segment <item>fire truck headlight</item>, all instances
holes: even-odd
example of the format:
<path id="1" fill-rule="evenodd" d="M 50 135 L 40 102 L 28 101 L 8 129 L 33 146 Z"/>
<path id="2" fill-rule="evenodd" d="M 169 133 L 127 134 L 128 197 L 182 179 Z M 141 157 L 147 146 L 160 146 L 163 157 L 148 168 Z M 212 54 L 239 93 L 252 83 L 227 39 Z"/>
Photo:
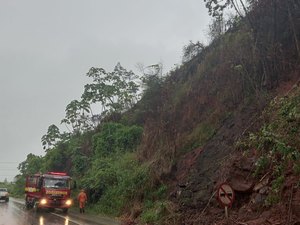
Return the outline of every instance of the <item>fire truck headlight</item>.
<path id="1" fill-rule="evenodd" d="M 47 204 L 47 200 L 45 199 L 41 199 L 40 202 L 41 205 L 43 205 Z"/>
<path id="2" fill-rule="evenodd" d="M 68 206 L 71 206 L 72 205 L 72 201 L 73 200 L 69 199 L 64 203 Z"/>

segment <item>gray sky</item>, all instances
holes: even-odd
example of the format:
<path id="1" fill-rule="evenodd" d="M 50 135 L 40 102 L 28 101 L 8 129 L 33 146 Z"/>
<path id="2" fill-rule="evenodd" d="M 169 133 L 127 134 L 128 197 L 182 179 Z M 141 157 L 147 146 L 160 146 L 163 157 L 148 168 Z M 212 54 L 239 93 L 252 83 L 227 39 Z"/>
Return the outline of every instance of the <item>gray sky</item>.
<path id="1" fill-rule="evenodd" d="M 41 145 L 41 138 L 47 131 L 49 125 L 54 124 L 58 126 L 65 115 L 64 111 L 66 106 L 71 100 L 79 99 L 83 91 L 83 86 L 90 81 L 85 75 L 90 67 L 101 67 L 109 71 L 119 62 L 128 70 L 135 70 L 136 63 L 142 63 L 146 65 L 162 62 L 164 66 L 164 73 L 168 72 L 176 64 L 180 63 L 182 47 L 190 41 L 205 41 L 207 27 L 210 20 L 202 0 L 57 0 L 0 0 L 0 101 L 1 105 L 0 116 L 0 181 L 6 179 L 11 180 L 18 172 L 16 166 L 26 159 L 27 154 L 45 155 Z"/>

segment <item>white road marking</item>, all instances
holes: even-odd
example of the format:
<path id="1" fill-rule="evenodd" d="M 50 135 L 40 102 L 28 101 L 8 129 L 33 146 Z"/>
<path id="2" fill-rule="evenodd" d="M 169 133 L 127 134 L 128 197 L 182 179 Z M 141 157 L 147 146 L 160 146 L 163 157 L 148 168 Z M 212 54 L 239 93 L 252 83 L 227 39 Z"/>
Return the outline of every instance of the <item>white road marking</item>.
<path id="1" fill-rule="evenodd" d="M 54 213 L 50 213 L 58 217 L 62 218 L 66 220 L 66 225 L 68 225 L 68 221 L 69 221 L 76 224 L 81 225 L 87 225 L 84 223 L 82 223 L 76 220 L 72 219 L 68 216 L 64 216 Z"/>
<path id="2" fill-rule="evenodd" d="M 65 225 L 68 225 L 70 221 L 71 222 L 74 223 L 78 225 L 86 225 L 86 223 L 82 223 L 79 221 L 72 219 L 68 216 L 64 216 L 54 213 L 50 213 L 58 217 L 65 219 Z M 26 202 L 15 199 L 13 199 L 13 202 L 15 202 L 19 204 L 24 204 L 25 206 L 25 203 Z M 17 211 L 21 211 L 24 215 L 26 213 L 18 207 L 13 204 L 13 205 L 10 206 L 13 207 L 13 208 L 19 210 Z"/>

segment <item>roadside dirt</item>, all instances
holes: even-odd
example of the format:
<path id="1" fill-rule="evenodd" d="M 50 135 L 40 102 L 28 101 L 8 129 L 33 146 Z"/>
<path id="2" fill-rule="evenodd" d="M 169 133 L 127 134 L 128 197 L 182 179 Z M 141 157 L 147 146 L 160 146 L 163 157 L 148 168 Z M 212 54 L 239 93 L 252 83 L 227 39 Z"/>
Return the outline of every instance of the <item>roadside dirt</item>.
<path id="1" fill-rule="evenodd" d="M 187 154 L 182 159 L 178 164 L 175 176 L 177 181 L 173 188 L 172 201 L 176 202 L 179 206 L 178 212 L 182 215 L 180 224 L 189 225 L 216 225 L 239 224 L 241 225 L 300 224 L 300 190 L 298 185 L 300 177 L 293 176 L 287 172 L 285 179 L 284 189 L 281 196 L 283 200 L 279 203 L 271 208 L 267 207 L 264 203 L 271 186 L 270 182 L 271 178 L 268 173 L 258 180 L 253 177 L 253 173 L 255 169 L 255 163 L 258 157 L 255 150 L 246 154 L 241 150 L 235 149 L 234 143 L 243 135 L 247 132 L 255 130 L 259 127 L 260 121 L 259 117 L 266 104 L 267 100 L 264 104 L 248 106 L 247 108 L 238 108 L 233 115 L 226 119 L 216 134 L 206 145 Z M 233 188 L 236 194 L 236 199 L 229 213 L 230 215 L 228 219 L 225 218 L 224 208 L 218 202 L 216 196 L 216 191 L 219 185 L 224 182 L 228 182 Z M 276 95 L 283 95 L 291 89 L 294 82 L 292 81 L 281 86 L 277 91 Z"/>

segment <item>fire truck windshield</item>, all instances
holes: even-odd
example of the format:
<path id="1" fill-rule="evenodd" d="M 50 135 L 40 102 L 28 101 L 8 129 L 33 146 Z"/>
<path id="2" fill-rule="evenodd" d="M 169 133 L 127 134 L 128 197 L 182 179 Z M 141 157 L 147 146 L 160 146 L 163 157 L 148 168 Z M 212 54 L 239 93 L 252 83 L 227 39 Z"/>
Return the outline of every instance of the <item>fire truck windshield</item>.
<path id="1" fill-rule="evenodd" d="M 47 188 L 69 188 L 69 180 L 65 179 L 49 178 L 45 178 L 44 181 L 44 187 Z"/>

